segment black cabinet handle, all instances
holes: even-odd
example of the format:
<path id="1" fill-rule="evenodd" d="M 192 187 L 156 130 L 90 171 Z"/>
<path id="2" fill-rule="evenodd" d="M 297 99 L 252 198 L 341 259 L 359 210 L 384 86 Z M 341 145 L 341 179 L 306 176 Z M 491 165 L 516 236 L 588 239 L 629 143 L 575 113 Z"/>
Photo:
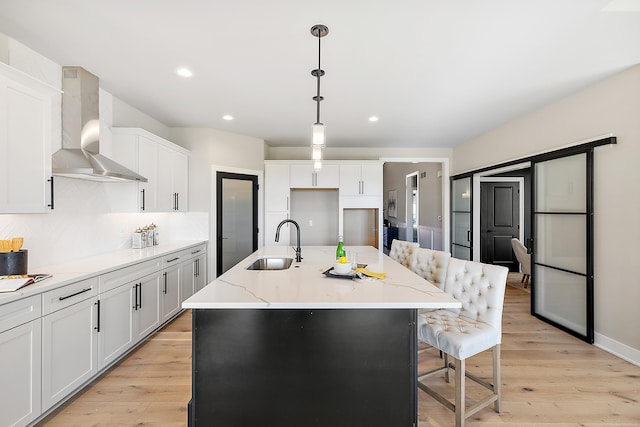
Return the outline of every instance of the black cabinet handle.
<path id="1" fill-rule="evenodd" d="M 140 283 L 138 284 L 139 296 L 139 307 L 141 310 L 142 306 L 142 283 Z"/>
<path id="2" fill-rule="evenodd" d="M 133 309 L 137 311 L 138 307 L 138 285 L 137 282 L 134 286 L 134 299 L 135 297 Z"/>
<path id="3" fill-rule="evenodd" d="M 79 291 L 69 295 L 65 296 L 59 297 L 59 301 L 62 301 L 73 297 L 86 292 L 92 290 L 92 288 L 86 288 Z"/>
<path id="4" fill-rule="evenodd" d="M 470 243 L 471 239 L 471 230 L 468 230 L 467 233 L 467 239 Z"/>
<path id="5" fill-rule="evenodd" d="M 166 261 L 168 263 L 173 262 L 180 259 L 181 258 L 177 257 Z"/>
<path id="6" fill-rule="evenodd" d="M 164 284 L 163 293 L 166 294 L 167 294 L 167 272 L 164 272 L 163 275 L 164 280 Z"/>
<path id="7" fill-rule="evenodd" d="M 142 203 L 141 210 L 144 211 L 145 211 L 145 189 L 142 189 L 141 191 L 142 199 Z"/>
<path id="8" fill-rule="evenodd" d="M 50 185 L 51 203 L 48 205 L 47 205 L 52 211 L 54 208 L 54 178 L 52 175 L 49 180 L 46 181 L 50 182 Z"/>
<path id="9" fill-rule="evenodd" d="M 100 332 L 100 309 L 101 305 L 100 304 L 100 300 L 99 300 L 94 304 L 97 305 L 97 326 L 93 328 L 98 332 Z"/>

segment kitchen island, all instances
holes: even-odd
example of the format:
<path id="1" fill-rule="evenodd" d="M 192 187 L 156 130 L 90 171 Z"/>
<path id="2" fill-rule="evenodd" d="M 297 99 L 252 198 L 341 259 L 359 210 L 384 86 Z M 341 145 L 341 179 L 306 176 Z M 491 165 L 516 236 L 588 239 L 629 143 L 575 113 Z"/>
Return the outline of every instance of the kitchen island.
<path id="1" fill-rule="evenodd" d="M 302 247 L 302 261 L 282 270 L 255 271 L 246 269 L 255 259 L 267 257 L 294 257 L 294 249 L 279 246 L 261 248 L 183 303 L 183 307 L 193 309 L 193 388 L 189 411 L 189 425 L 243 426 L 251 425 L 296 426 L 304 425 L 327 426 L 417 426 L 416 370 L 416 318 L 418 308 L 460 308 L 459 303 L 436 287 L 372 247 L 351 247 L 358 255 L 358 261 L 372 271 L 387 273 L 384 279 L 347 279 L 327 276 L 322 273 L 332 266 L 335 256 L 334 247 Z"/>

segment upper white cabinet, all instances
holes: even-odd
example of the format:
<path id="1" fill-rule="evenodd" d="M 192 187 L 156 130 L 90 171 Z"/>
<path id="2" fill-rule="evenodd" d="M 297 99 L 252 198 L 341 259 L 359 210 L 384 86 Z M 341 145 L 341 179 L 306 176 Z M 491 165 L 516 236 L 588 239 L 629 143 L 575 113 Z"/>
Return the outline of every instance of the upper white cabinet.
<path id="1" fill-rule="evenodd" d="M 383 170 L 382 163 L 375 162 L 370 164 L 340 164 L 340 196 L 381 196 L 383 189 Z"/>
<path id="2" fill-rule="evenodd" d="M 38 213 L 49 212 L 52 208 L 51 154 L 52 140 L 52 111 L 53 96 L 60 91 L 0 62 L 0 157 L 2 164 L 0 171 L 0 213 Z"/>
<path id="3" fill-rule="evenodd" d="M 171 147 L 160 145 L 158 152 L 158 175 L 157 202 L 158 210 L 163 211 L 187 211 L 188 157 L 186 153 Z"/>
<path id="4" fill-rule="evenodd" d="M 266 212 L 273 211 L 289 211 L 290 183 L 290 169 L 289 164 L 273 163 L 265 163 L 265 199 L 264 208 Z"/>
<path id="5" fill-rule="evenodd" d="M 283 220 L 289 218 L 290 206 L 290 181 L 291 177 L 290 166 L 288 163 L 268 162 L 265 165 L 265 199 L 264 208 L 265 212 L 264 231 L 264 244 L 269 246 L 274 245 L 289 245 L 289 224 L 282 228 L 279 242 L 277 244 L 274 239 L 278 224 Z"/>
<path id="6" fill-rule="evenodd" d="M 291 188 L 339 188 L 339 176 L 340 170 L 338 165 L 334 164 L 323 164 L 322 168 L 318 171 L 314 170 L 313 163 L 306 163 L 302 164 L 290 164 L 290 180 Z"/>
<path id="7" fill-rule="evenodd" d="M 188 150 L 181 147 L 142 129 L 136 128 L 113 128 L 113 157 L 120 163 L 148 179 L 148 183 L 138 183 L 139 194 L 138 207 L 139 212 L 166 212 L 179 211 L 184 212 L 188 210 Z"/>

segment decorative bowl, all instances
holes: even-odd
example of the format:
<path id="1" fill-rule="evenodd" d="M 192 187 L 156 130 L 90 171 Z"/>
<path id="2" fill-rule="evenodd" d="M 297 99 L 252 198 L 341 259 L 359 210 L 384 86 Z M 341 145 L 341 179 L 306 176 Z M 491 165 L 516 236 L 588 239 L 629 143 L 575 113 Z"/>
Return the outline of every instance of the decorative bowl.
<path id="1" fill-rule="evenodd" d="M 347 274 L 351 273 L 352 269 L 352 267 L 351 263 L 342 263 L 336 262 L 333 267 L 334 271 L 339 274 Z"/>

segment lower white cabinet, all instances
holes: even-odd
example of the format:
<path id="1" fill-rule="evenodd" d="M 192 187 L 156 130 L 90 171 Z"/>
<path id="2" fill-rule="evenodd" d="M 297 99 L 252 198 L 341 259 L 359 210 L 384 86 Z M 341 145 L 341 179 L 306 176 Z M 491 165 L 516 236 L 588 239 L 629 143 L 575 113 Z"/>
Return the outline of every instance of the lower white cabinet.
<path id="1" fill-rule="evenodd" d="M 43 414 L 67 398 L 180 311 L 182 301 L 204 286 L 206 281 L 206 243 L 170 254 L 136 263 L 83 280 L 8 303 L 0 305 L 0 426 L 30 426 Z"/>
<path id="2" fill-rule="evenodd" d="M 0 333 L 0 353 L 2 361 L 0 367 L 0 425 L 15 426 L 26 426 L 40 415 L 41 411 L 41 320 L 39 318 Z"/>
<path id="3" fill-rule="evenodd" d="M 161 321 L 164 322 L 170 319 L 181 310 L 181 269 L 180 263 L 164 270 L 162 274 L 162 280 L 161 284 L 162 290 L 162 300 L 161 304 L 162 312 Z"/>
<path id="4" fill-rule="evenodd" d="M 201 289 L 206 285 L 206 250 L 204 244 L 203 246 L 195 248 L 189 252 L 186 256 L 190 258 L 182 263 L 180 267 L 181 277 L 180 281 L 181 295 L 181 302 L 185 300 Z"/>
<path id="5" fill-rule="evenodd" d="M 196 267 L 196 261 L 193 259 L 191 259 L 183 262 L 180 267 L 180 298 L 181 302 L 182 302 L 194 294 Z"/>
<path id="6" fill-rule="evenodd" d="M 42 411 L 44 412 L 95 375 L 98 371 L 97 364 L 97 355 L 98 333 L 96 329 L 97 325 L 97 298 L 95 296 L 44 316 L 42 322 Z"/>
<path id="7" fill-rule="evenodd" d="M 206 257 L 206 252 L 203 252 L 196 257 L 194 261 L 195 268 L 194 277 L 194 293 L 204 288 L 207 283 Z"/>
<path id="8" fill-rule="evenodd" d="M 134 338 L 134 292 L 131 285 L 126 284 L 100 294 L 99 301 L 99 311 L 98 338 L 99 336 L 98 351 L 99 356 L 98 367 L 100 371 L 116 360 L 130 348 L 135 343 Z"/>
<path id="9" fill-rule="evenodd" d="M 138 342 L 155 330 L 161 324 L 160 313 L 160 282 L 161 274 L 157 273 L 145 277 L 136 282 L 131 288 L 134 302 L 133 308 L 134 312 L 134 341 Z"/>

